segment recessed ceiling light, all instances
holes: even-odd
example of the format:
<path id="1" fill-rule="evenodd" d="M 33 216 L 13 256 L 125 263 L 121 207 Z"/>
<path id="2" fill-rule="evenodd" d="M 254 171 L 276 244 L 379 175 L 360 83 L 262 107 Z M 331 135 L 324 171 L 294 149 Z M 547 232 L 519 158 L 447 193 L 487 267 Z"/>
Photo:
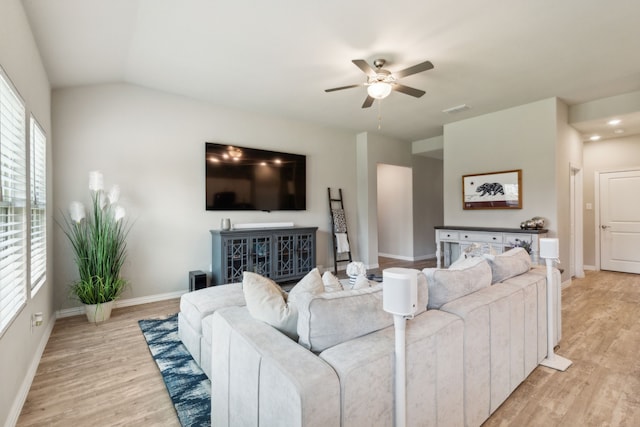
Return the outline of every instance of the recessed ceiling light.
<path id="1" fill-rule="evenodd" d="M 599 135 L 592 135 L 589 139 L 592 141 L 597 141 L 601 139 L 601 136 Z"/>
<path id="2" fill-rule="evenodd" d="M 621 134 L 625 133 L 625 130 L 621 128 L 618 128 L 614 130 L 614 133 L 617 134 Z"/>
<path id="3" fill-rule="evenodd" d="M 613 119 L 608 121 L 608 124 L 612 126 L 615 126 L 621 123 L 621 119 Z"/>

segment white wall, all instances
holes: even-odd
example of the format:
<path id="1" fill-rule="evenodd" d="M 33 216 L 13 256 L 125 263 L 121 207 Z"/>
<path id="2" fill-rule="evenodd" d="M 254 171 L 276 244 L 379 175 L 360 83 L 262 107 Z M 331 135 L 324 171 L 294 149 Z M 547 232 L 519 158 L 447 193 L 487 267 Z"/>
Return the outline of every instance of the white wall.
<path id="1" fill-rule="evenodd" d="M 232 223 L 293 221 L 297 226 L 318 226 L 317 263 L 327 268 L 332 266 L 327 187 L 343 188 L 349 230 L 355 230 L 356 208 L 355 134 L 298 122 L 223 109 L 190 99 L 129 85 L 114 84 L 57 90 L 53 94 L 53 107 L 56 209 L 66 209 L 71 200 L 88 200 L 87 177 L 90 170 L 102 170 L 107 186 L 118 183 L 122 190 L 122 201 L 134 223 L 128 242 L 129 255 L 122 274 L 133 284 L 122 298 L 133 298 L 174 293 L 188 289 L 188 271 L 198 269 L 208 271 L 211 257 L 210 230 L 219 228 L 221 218 L 230 216 Z M 205 212 L 204 141 L 220 142 L 307 155 L 307 210 L 300 212 Z M 56 306 L 59 309 L 75 305 L 67 297 L 66 287 L 77 275 L 68 244 L 58 228 L 55 238 Z M 350 234 L 350 242 L 357 254 L 358 236 Z"/>
<path id="2" fill-rule="evenodd" d="M 47 281 L 35 296 L 30 296 L 25 306 L 7 330 L 0 338 L 0 425 L 12 425 L 16 421 L 32 380 L 40 357 L 54 323 L 52 276 L 53 266 L 50 261 L 47 266 Z M 0 64 L 13 83 L 26 104 L 28 113 L 33 113 L 47 136 L 48 144 L 47 172 L 51 184 L 51 138 L 50 93 L 49 83 L 20 0 L 1 0 L 0 5 Z M 52 185 L 49 185 L 47 197 L 49 201 L 48 236 L 48 253 L 52 254 L 51 237 L 52 222 L 51 217 Z M 44 318 L 43 326 L 31 330 L 31 314 L 42 311 Z"/>
<path id="3" fill-rule="evenodd" d="M 357 135 L 357 188 L 358 236 L 360 237 L 359 256 L 353 260 L 361 261 L 370 268 L 378 267 L 378 251 L 377 178 L 377 165 L 381 163 L 399 166 L 411 167 L 411 143 L 387 137 L 382 135 L 364 132 Z"/>
<path id="4" fill-rule="evenodd" d="M 563 281 L 569 279 L 571 274 L 570 267 L 571 263 L 571 241 L 572 237 L 571 228 L 571 167 L 582 168 L 583 160 L 583 146 L 580 135 L 575 129 L 568 124 L 569 112 L 567 105 L 556 99 L 557 142 L 556 147 L 556 184 L 557 198 L 556 202 L 557 208 L 557 225 L 555 229 L 556 236 L 559 240 L 560 258 L 564 263 Z"/>
<path id="5" fill-rule="evenodd" d="M 379 255 L 398 259 L 413 260 L 414 247 L 413 249 L 413 187 L 412 168 L 385 164 L 377 164 L 377 194 L 378 230 Z"/>
<path id="6" fill-rule="evenodd" d="M 596 243 L 595 202 L 595 187 L 597 183 L 595 179 L 595 173 L 600 172 L 627 169 L 640 169 L 640 135 L 635 135 L 618 138 L 595 141 L 584 142 L 584 204 L 591 203 L 592 210 L 584 210 L 584 265 L 595 266 L 596 262 L 595 247 Z"/>
<path id="7" fill-rule="evenodd" d="M 547 226 L 552 230 L 556 230 L 555 152 L 556 148 L 556 103 L 555 98 L 537 102 L 445 125 L 444 130 L 444 210 L 445 226 L 477 226 L 518 228 L 521 221 L 537 216 L 542 216 L 548 220 Z M 516 169 L 522 169 L 523 197 L 523 209 L 505 210 L 463 210 L 462 199 L 462 175 L 475 174 Z"/>
<path id="8" fill-rule="evenodd" d="M 413 255 L 414 259 L 424 259 L 435 258 L 435 233 L 434 226 L 444 225 L 443 206 L 443 161 L 438 159 L 430 158 L 419 155 L 412 156 L 413 164 L 413 234 L 414 248 Z"/>
<path id="9" fill-rule="evenodd" d="M 567 125 L 568 115 L 566 106 L 553 97 L 544 100 L 445 125 L 444 132 L 444 213 L 445 226 L 473 226 L 519 228 L 520 222 L 535 216 L 544 217 L 551 236 L 561 239 L 561 261 L 568 263 L 569 249 L 568 244 L 569 162 L 580 162 L 579 135 Z M 493 172 L 522 169 L 523 196 L 522 209 L 506 210 L 462 210 L 461 176 L 468 174 Z"/>

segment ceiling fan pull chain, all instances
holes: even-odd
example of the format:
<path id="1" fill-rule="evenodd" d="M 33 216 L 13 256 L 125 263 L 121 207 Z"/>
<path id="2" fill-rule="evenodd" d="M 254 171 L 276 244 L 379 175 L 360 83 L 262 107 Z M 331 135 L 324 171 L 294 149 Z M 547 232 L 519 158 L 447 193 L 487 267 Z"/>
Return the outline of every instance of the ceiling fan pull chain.
<path id="1" fill-rule="evenodd" d="M 381 106 L 382 100 L 380 99 L 378 99 L 378 130 L 381 130 Z"/>

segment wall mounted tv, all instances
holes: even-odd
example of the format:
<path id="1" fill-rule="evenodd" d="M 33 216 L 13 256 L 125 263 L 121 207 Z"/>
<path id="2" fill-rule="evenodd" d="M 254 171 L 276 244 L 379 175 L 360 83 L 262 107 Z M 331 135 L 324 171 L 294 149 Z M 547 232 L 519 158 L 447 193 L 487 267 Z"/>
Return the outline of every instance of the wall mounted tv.
<path id="1" fill-rule="evenodd" d="M 233 210 L 260 210 L 264 211 L 281 210 L 306 210 L 306 156 L 302 155 L 286 153 L 207 142 L 205 147 L 206 155 L 206 210 L 228 211 Z"/>

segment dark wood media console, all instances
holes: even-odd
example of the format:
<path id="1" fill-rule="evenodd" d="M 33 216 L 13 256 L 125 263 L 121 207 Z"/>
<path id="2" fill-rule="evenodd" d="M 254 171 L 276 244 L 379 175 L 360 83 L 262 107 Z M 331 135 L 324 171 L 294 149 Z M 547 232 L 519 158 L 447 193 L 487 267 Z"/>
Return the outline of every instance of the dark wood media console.
<path id="1" fill-rule="evenodd" d="M 254 272 L 270 278 L 278 283 L 282 283 L 302 278 L 316 266 L 316 235 L 317 227 L 288 227 L 268 229 L 264 228 L 235 230 L 211 230 L 212 240 L 212 285 L 241 282 L 243 271 L 249 271 Z"/>

